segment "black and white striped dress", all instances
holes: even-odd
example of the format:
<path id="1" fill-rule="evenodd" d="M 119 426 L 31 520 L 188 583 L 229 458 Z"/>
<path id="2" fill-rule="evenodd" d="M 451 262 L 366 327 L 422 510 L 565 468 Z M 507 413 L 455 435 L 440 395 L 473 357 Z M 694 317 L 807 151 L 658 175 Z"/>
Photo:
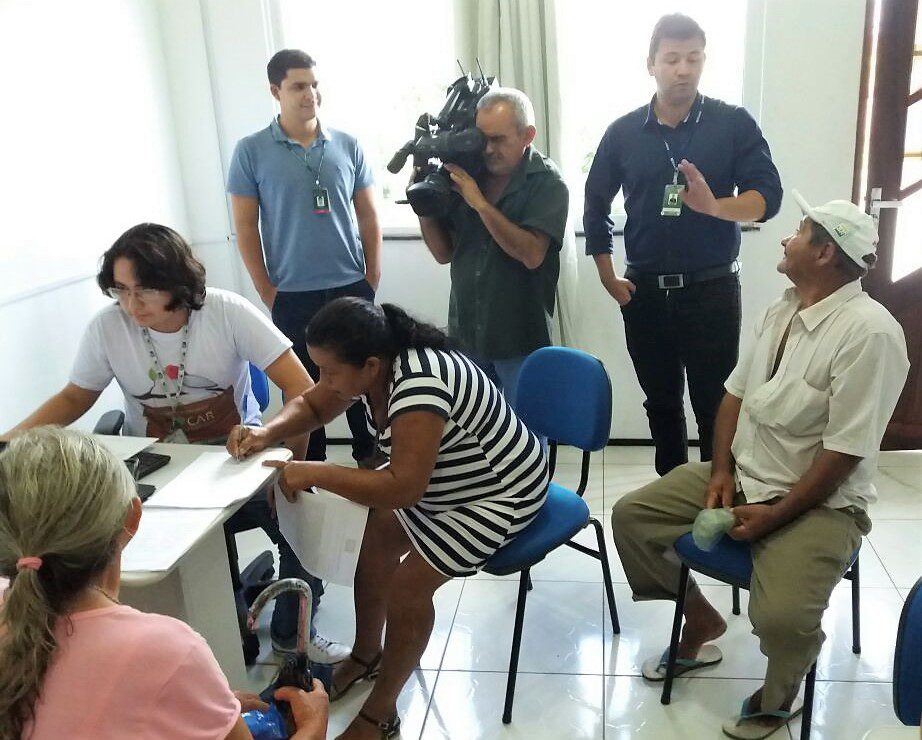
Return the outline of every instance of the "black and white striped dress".
<path id="1" fill-rule="evenodd" d="M 474 575 L 493 553 L 531 522 L 546 499 L 548 464 L 538 438 L 527 429 L 488 378 L 471 360 L 457 352 L 409 349 L 396 358 L 388 408 L 388 426 L 381 431 L 380 444 L 384 453 L 391 454 L 391 422 L 402 413 L 425 410 L 446 419 L 435 467 L 424 497 L 414 506 L 394 511 L 417 551 L 437 571 L 451 577 Z"/>

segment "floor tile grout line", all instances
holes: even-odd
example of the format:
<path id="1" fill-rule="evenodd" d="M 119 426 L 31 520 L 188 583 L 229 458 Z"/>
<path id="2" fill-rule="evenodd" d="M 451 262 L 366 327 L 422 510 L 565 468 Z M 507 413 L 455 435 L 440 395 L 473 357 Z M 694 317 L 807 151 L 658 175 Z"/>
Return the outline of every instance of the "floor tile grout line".
<path id="1" fill-rule="evenodd" d="M 441 674 L 441 669 L 436 670 L 435 680 L 429 694 L 425 712 L 423 717 L 423 721 L 420 730 L 419 738 L 422 740 L 426 725 L 429 719 L 430 712 L 432 707 L 432 704 Z M 421 671 L 424 669 L 416 669 Z"/>
<path id="2" fill-rule="evenodd" d="M 466 584 L 468 580 L 466 577 L 461 580 L 461 588 L 459 592 L 458 599 L 453 612 L 446 639 L 436 670 L 441 671 L 445 656 L 451 637 L 451 635 L 461 602 Z"/>
<path id="3" fill-rule="evenodd" d="M 890 571 L 884 563 L 884 562 L 869 536 L 865 536 L 864 538 L 870 546 L 881 565 L 881 566 L 895 589 L 899 589 Z M 898 595 L 899 591 L 897 591 Z"/>

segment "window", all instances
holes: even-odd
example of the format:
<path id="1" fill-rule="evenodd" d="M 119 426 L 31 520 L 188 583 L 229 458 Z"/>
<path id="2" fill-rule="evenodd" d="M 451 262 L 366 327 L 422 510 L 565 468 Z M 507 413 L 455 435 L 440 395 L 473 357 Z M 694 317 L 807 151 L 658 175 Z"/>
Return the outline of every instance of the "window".
<path id="1" fill-rule="evenodd" d="M 581 220 L 584 183 L 596 149 L 607 126 L 617 118 L 648 102 L 657 88 L 645 67 L 654 23 L 663 15 L 678 11 L 693 17 L 705 32 L 707 58 L 700 88 L 705 95 L 740 105 L 742 94 L 747 3 L 740 0 L 685 0 L 679 8 L 673 1 L 649 0 L 643 3 L 600 3 L 593 0 L 567 0 L 558 4 L 557 26 L 559 39 L 562 120 L 564 145 L 563 158 L 564 175 L 570 187 L 571 207 Z M 623 198 L 620 192 L 613 204 L 616 225 L 623 225 Z"/>
<path id="2" fill-rule="evenodd" d="M 395 203 L 404 197 L 410 174 L 409 162 L 397 176 L 387 172 L 386 165 L 396 151 L 413 136 L 416 120 L 425 112 L 437 114 L 445 102 L 446 87 L 460 75 L 454 55 L 454 22 L 453 3 L 403 0 L 398 4 L 344 0 L 319 4 L 300 0 L 279 0 L 277 7 L 282 36 L 280 46 L 302 49 L 315 58 L 322 97 L 321 121 L 356 136 L 374 170 L 381 224 L 386 228 L 418 228 L 418 222 L 409 206 Z"/>

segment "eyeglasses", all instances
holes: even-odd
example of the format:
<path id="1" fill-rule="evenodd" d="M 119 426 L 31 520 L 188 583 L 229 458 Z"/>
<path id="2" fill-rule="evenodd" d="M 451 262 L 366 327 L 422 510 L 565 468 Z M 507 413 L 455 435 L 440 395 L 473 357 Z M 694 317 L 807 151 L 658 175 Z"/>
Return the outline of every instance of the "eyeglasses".
<path id="1" fill-rule="evenodd" d="M 144 303 L 158 300 L 166 292 L 159 289 L 149 288 L 135 288 L 114 287 L 106 289 L 106 292 L 110 297 L 118 301 L 123 302 L 128 300 L 132 296 L 137 300 Z"/>

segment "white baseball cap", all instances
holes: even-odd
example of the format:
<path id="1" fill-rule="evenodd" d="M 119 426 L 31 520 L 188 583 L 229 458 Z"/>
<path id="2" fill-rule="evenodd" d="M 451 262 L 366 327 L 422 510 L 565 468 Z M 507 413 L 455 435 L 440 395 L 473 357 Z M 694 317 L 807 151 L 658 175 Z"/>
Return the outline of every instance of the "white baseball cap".
<path id="1" fill-rule="evenodd" d="M 844 200 L 833 200 L 823 205 L 815 207 L 810 206 L 797 190 L 791 191 L 803 213 L 814 222 L 823 226 L 833 239 L 858 266 L 866 269 L 870 266 L 862 258 L 869 254 L 876 254 L 876 247 L 879 238 L 873 218 L 862 211 L 852 202 Z"/>

